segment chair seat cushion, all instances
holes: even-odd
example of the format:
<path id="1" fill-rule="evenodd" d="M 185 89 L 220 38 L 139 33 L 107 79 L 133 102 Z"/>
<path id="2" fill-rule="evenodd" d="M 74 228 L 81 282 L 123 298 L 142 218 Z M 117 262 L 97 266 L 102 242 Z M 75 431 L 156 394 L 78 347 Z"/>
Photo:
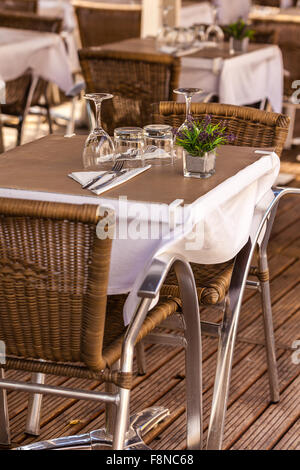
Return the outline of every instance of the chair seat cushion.
<path id="1" fill-rule="evenodd" d="M 234 265 L 234 260 L 225 263 L 213 265 L 201 265 L 192 263 L 191 265 L 194 275 L 198 294 L 199 304 L 204 305 L 216 305 L 224 300 L 228 292 L 231 280 L 232 273 Z M 167 277 L 161 292 L 161 295 L 169 295 L 176 298 L 180 298 L 179 288 L 177 282 L 175 271 L 171 271 Z"/>

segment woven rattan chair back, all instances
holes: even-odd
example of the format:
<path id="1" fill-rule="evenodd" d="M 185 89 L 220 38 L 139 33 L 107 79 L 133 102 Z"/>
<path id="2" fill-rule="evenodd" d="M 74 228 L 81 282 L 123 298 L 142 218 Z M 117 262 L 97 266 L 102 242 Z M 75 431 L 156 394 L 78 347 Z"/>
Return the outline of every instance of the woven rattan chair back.
<path id="1" fill-rule="evenodd" d="M 37 13 L 38 9 L 38 0 L 0 0 L 0 10 L 9 10 L 14 12 L 16 11 L 33 13 Z"/>
<path id="2" fill-rule="evenodd" d="M 75 8 L 78 24 L 82 47 L 98 46 L 114 42 L 118 42 L 126 39 L 140 37 L 141 31 L 141 9 L 134 10 L 130 9 L 109 8 L 105 8 L 81 6 L 76 6 Z"/>
<path id="3" fill-rule="evenodd" d="M 280 156 L 288 133 L 290 119 L 285 115 L 263 111 L 247 107 L 241 107 L 237 106 L 213 103 L 193 103 L 191 110 L 193 116 L 200 119 L 208 114 L 212 115 L 212 121 L 217 122 L 221 120 L 226 120 L 229 132 L 233 133 L 236 137 L 234 144 L 238 146 L 267 147 L 274 147 L 277 154 Z M 153 122 L 168 124 L 174 127 L 178 127 L 185 121 L 185 104 L 173 102 L 162 102 L 154 105 Z"/>
<path id="4" fill-rule="evenodd" d="M 287 97 L 291 96 L 294 92 L 292 85 L 294 81 L 299 80 L 300 45 L 300 23 L 286 21 L 258 20 L 253 20 L 253 27 L 257 32 L 257 34 L 265 34 L 271 31 L 276 31 L 277 37 L 277 42 L 282 52 L 284 68 L 288 73 L 285 73 L 284 78 L 284 93 Z"/>
<path id="5" fill-rule="evenodd" d="M 80 205 L 7 199 L 0 198 L 0 339 L 5 342 L 7 355 L 19 358 L 27 358 L 66 363 L 79 362 L 93 370 L 102 370 L 105 366 L 102 353 L 111 247 L 111 239 L 99 239 L 96 234 L 96 227 L 100 220 L 99 209 L 97 205 Z M 106 226 L 110 230 L 114 228 Z"/>
<path id="6" fill-rule="evenodd" d="M 16 12 L 0 11 L 0 27 L 6 27 L 29 30 L 33 30 L 42 32 L 46 32 L 59 33 L 62 27 L 62 19 L 59 18 L 42 16 L 35 14 L 23 12 Z"/>
<path id="7" fill-rule="evenodd" d="M 172 98 L 173 89 L 178 86 L 180 67 L 180 60 L 166 55 L 133 53 L 98 50 L 92 48 L 79 51 L 81 65 L 88 92 L 108 92 L 114 95 L 113 100 L 109 100 L 103 104 L 103 124 L 110 134 L 114 128 L 122 126 L 133 125 L 142 126 L 148 124 L 151 118 L 151 105 L 155 102 Z"/>

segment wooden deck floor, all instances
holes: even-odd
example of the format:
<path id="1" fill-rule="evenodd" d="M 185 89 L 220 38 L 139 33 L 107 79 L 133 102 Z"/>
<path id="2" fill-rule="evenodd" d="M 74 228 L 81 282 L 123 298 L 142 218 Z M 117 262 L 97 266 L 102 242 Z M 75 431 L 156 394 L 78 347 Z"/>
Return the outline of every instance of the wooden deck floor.
<path id="1" fill-rule="evenodd" d="M 269 247 L 270 266 L 272 280 L 271 284 L 281 395 L 280 404 L 270 404 L 260 301 L 258 294 L 252 291 L 247 291 L 244 302 L 239 328 L 238 340 L 235 353 L 224 442 L 224 449 L 300 449 L 299 417 L 300 413 L 300 366 L 292 363 L 292 346 L 294 341 L 300 338 L 300 221 L 299 200 L 294 195 L 282 201 Z M 174 449 L 179 450 L 185 448 L 185 400 L 184 355 L 182 350 L 163 346 L 152 345 L 147 349 L 148 371 L 145 377 L 136 377 L 132 394 L 132 412 L 154 405 L 164 405 L 172 411 L 170 417 L 153 432 L 147 435 L 147 443 L 154 449 Z M 58 398 L 46 396 L 43 402 L 40 440 L 85 432 L 102 427 L 104 420 L 103 406 L 98 404 Z M 27 394 L 9 392 L 9 409 L 13 446 L 34 442 L 34 438 L 24 435 L 27 401 Z M 204 336 L 203 346 L 204 358 L 204 422 L 206 433 L 209 417 L 215 368 L 217 340 Z M 46 383 L 53 384 L 64 383 L 65 386 L 86 386 L 94 389 L 98 387 L 97 383 L 49 377 Z M 202 317 L 211 321 L 218 320 L 219 312 L 211 310 L 202 313 Z M 23 373 L 10 372 L 7 376 L 17 378 L 26 377 Z M 300 180 L 292 183 L 300 188 Z"/>

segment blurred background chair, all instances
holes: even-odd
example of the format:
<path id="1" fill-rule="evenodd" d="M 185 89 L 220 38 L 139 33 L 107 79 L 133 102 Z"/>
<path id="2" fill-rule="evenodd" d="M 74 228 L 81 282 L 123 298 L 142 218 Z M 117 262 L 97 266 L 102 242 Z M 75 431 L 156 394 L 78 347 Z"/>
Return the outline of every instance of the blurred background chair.
<path id="1" fill-rule="evenodd" d="M 102 118 L 105 129 L 112 135 L 115 127 L 128 126 L 137 126 L 142 127 L 148 123 L 151 118 L 152 103 L 166 99 L 173 99 L 173 89 L 178 87 L 180 70 L 180 59 L 165 55 L 111 51 L 90 48 L 79 50 L 79 56 L 86 87 L 87 93 L 100 92 L 110 92 L 115 98 L 103 104 Z"/>
<path id="2" fill-rule="evenodd" d="M 20 11 L 31 13 L 37 13 L 38 11 L 38 0 L 0 0 L 0 10 L 8 10 L 13 12 Z"/>
<path id="3" fill-rule="evenodd" d="M 32 107 L 37 107 L 41 113 L 46 115 L 49 127 L 49 132 L 52 133 L 52 124 L 48 94 L 48 82 L 40 78 L 33 77 L 29 69 L 24 75 L 15 79 L 6 82 L 6 97 L 5 104 L 2 105 L 2 114 L 5 115 L 3 121 L 3 126 L 17 129 L 17 145 L 20 145 L 22 140 L 22 134 L 25 120 Z M 59 18 L 50 18 L 28 13 L 13 13 L 0 11 L 0 26 L 11 28 L 54 33 L 59 34 L 62 26 L 62 20 Z"/>
<path id="4" fill-rule="evenodd" d="M 140 37 L 141 33 L 141 8 L 133 10 L 131 5 L 112 5 L 108 4 L 106 8 L 98 7 L 96 1 L 94 7 L 84 5 L 84 2 L 76 2 L 75 7 L 82 47 L 98 46 L 109 43 L 122 41 L 126 39 Z"/>
<path id="5" fill-rule="evenodd" d="M 178 310 L 178 299 L 163 298 L 152 310 L 148 311 L 153 298 L 159 291 L 165 275 L 172 265 L 177 263 L 177 272 L 181 272 L 183 281 L 181 285 L 187 325 L 187 384 L 188 416 L 191 420 L 188 427 L 188 444 L 199 449 L 201 442 L 201 340 L 199 315 L 192 273 L 187 262 L 173 258 L 152 267 L 149 272 L 151 283 L 145 278 L 140 303 L 128 328 L 123 325 L 123 306 L 126 296 L 113 296 L 107 299 L 107 291 L 114 224 L 114 215 L 103 208 L 101 217 L 98 205 L 79 205 L 1 198 L 0 203 L 0 303 L 2 307 L 0 326 L 0 340 L 6 343 L 6 361 L 0 370 L 0 444 L 10 444 L 10 436 L 6 389 L 22 390 L 33 393 L 30 398 L 26 432 L 38 436 L 41 404 L 41 394 L 45 393 L 81 399 L 107 402 L 107 429 L 86 435 L 86 445 L 112 444 L 112 434 L 114 449 L 122 449 L 128 424 L 130 391 L 133 383 L 133 347 L 164 320 Z M 106 392 L 45 386 L 45 374 L 94 380 L 107 384 Z M 32 373 L 32 383 L 3 381 L 5 376 L 4 369 L 22 370 Z M 54 440 L 38 444 L 32 448 L 83 445 L 84 438 L 69 437 L 59 441 Z M 107 218 L 103 227 L 111 235 L 104 239 L 98 238 L 96 229 L 103 216 Z M 139 432 L 145 431 L 142 415 L 138 415 Z M 137 446 L 142 444 L 140 435 L 130 434 Z M 158 418 L 166 417 L 166 411 L 157 407 Z M 146 416 L 154 421 L 154 415 L 147 410 Z M 146 291 L 147 285 L 155 289 L 155 293 Z"/>

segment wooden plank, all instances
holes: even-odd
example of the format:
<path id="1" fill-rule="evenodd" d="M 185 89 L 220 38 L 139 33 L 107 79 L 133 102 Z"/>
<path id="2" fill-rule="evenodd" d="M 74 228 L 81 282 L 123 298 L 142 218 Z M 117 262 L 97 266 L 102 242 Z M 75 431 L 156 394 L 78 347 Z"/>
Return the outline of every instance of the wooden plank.
<path id="1" fill-rule="evenodd" d="M 231 448 L 235 449 L 270 450 L 277 442 L 279 437 L 283 436 L 295 421 L 300 418 L 300 396 L 299 392 L 300 386 L 300 376 L 298 376 L 282 394 L 280 407 L 276 404 L 269 406 L 267 410 L 263 413 L 243 435 Z"/>
<path id="2" fill-rule="evenodd" d="M 293 426 L 292 426 L 273 448 L 273 450 L 300 450 L 300 419 L 297 419 Z"/>

